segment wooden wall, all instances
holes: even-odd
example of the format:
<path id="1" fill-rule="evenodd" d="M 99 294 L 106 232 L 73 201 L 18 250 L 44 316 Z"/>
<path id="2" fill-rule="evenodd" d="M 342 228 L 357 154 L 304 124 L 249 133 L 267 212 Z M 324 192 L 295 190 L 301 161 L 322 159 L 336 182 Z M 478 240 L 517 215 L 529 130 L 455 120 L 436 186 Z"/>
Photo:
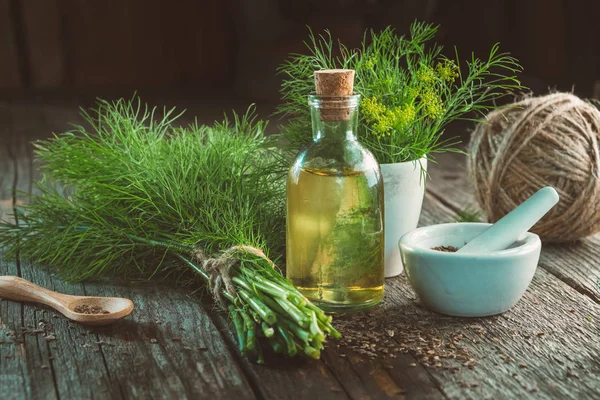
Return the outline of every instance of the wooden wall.
<path id="1" fill-rule="evenodd" d="M 442 24 L 436 40 L 451 51 L 455 44 L 464 58 L 468 58 L 472 50 L 483 58 L 494 42 L 501 42 L 501 48 L 519 58 L 525 69 L 523 82 L 539 93 L 552 89 L 572 90 L 585 97 L 591 96 L 594 83 L 600 80 L 600 36 L 596 21 L 600 12 L 600 0 L 372 0 L 0 0 L 0 89 L 67 88 L 95 92 L 99 89 L 190 88 L 201 94 L 203 90 L 232 92 L 259 100 L 278 101 L 279 78 L 274 72 L 289 52 L 305 51 L 303 42 L 307 37 L 307 24 L 317 31 L 328 28 L 335 36 L 352 45 L 358 45 L 366 28 L 380 29 L 391 24 L 400 32 L 406 32 L 411 21 L 418 19 Z"/>
<path id="2" fill-rule="evenodd" d="M 65 86 L 77 88 L 112 87 L 175 86 L 197 85 L 217 88 L 223 84 L 234 57 L 231 26 L 224 1 L 214 0 L 190 1 L 134 0 L 0 0 L 0 88 L 31 88 Z"/>

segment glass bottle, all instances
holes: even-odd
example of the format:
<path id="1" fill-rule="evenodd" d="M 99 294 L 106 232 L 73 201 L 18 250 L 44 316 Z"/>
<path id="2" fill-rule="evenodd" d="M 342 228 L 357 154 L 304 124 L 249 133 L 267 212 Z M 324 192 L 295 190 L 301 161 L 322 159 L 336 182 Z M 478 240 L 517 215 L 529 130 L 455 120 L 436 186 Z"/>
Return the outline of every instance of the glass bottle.
<path id="1" fill-rule="evenodd" d="M 329 97 L 314 95 L 309 97 L 313 131 L 313 142 L 299 154 L 289 171 L 287 179 L 287 227 L 286 264 L 287 276 L 306 297 L 328 312 L 345 312 L 362 310 L 378 304 L 383 297 L 384 281 L 383 183 L 379 166 L 373 155 L 357 141 L 359 95 Z"/>

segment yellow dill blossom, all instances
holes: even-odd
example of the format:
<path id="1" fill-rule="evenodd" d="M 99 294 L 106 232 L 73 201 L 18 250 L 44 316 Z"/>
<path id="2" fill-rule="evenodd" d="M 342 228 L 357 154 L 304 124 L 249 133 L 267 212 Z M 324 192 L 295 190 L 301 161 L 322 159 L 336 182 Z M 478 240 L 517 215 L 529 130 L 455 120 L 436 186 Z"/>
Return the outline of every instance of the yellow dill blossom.
<path id="1" fill-rule="evenodd" d="M 396 129 L 402 129 L 409 126 L 414 122 L 416 115 L 416 110 L 413 104 L 408 104 L 404 106 L 396 108 L 393 113 L 394 115 L 394 124 L 393 124 Z"/>
<path id="2" fill-rule="evenodd" d="M 421 104 L 425 114 L 430 117 L 434 119 L 442 117 L 445 111 L 442 100 L 431 88 L 427 88 L 422 91 L 420 96 Z"/>
<path id="3" fill-rule="evenodd" d="M 361 101 L 361 111 L 366 120 L 370 122 L 373 122 L 379 119 L 382 114 L 383 114 L 388 110 L 387 107 L 379 102 L 376 97 L 367 97 Z"/>
<path id="4" fill-rule="evenodd" d="M 370 69 L 374 68 L 375 64 L 375 57 L 372 55 L 368 57 L 364 64 L 364 69 Z"/>
<path id="5" fill-rule="evenodd" d="M 387 134 L 391 126 L 390 115 L 390 109 L 378 101 L 376 97 L 369 97 L 362 100 L 361 104 L 362 114 L 368 124 L 371 124 L 372 132 L 376 137 L 381 137 Z"/>
<path id="6" fill-rule="evenodd" d="M 436 67 L 436 71 L 438 76 L 443 80 L 449 82 L 453 82 L 458 76 L 458 68 L 456 64 L 451 60 L 446 59 L 443 63 L 439 61 Z"/>
<path id="7" fill-rule="evenodd" d="M 428 84 L 429 83 L 433 83 L 436 77 L 436 73 L 435 73 L 434 69 L 427 65 L 423 64 L 422 64 L 416 74 L 417 79 L 422 83 Z"/>
<path id="8" fill-rule="evenodd" d="M 412 101 L 413 101 L 419 96 L 421 89 L 419 86 L 412 86 L 408 88 L 407 93 L 408 93 L 408 97 L 412 103 Z"/>
<path id="9" fill-rule="evenodd" d="M 415 120 L 417 111 L 415 107 L 412 103 L 397 107 L 393 109 L 381 103 L 374 97 L 370 97 L 363 100 L 361 104 L 362 110 L 362 114 L 367 122 L 371 127 L 373 135 L 380 139 L 386 136 L 391 136 L 394 130 L 401 130 L 411 125 Z"/>
<path id="10" fill-rule="evenodd" d="M 380 138 L 384 136 L 390 136 L 393 128 L 394 122 L 394 114 L 390 109 L 386 113 L 381 116 L 379 120 L 373 125 L 374 133 Z"/>

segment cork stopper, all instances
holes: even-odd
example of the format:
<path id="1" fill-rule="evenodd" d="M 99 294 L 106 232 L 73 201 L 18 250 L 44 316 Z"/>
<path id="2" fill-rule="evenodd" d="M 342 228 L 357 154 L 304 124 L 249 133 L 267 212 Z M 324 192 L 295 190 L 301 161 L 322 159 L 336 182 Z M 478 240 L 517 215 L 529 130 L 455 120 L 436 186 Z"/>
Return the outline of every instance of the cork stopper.
<path id="1" fill-rule="evenodd" d="M 353 88 L 355 71 L 347 69 L 331 69 L 325 70 L 315 71 L 314 75 L 315 81 L 316 94 L 325 97 L 329 99 L 323 101 L 321 108 L 321 119 L 324 121 L 338 121 L 349 120 L 350 116 L 350 105 L 339 96 L 348 96 L 353 95 Z"/>
<path id="2" fill-rule="evenodd" d="M 353 94 L 353 88 L 355 71 L 346 69 L 331 69 L 327 70 L 315 71 L 314 76 L 317 95 L 324 96 L 345 96 Z"/>

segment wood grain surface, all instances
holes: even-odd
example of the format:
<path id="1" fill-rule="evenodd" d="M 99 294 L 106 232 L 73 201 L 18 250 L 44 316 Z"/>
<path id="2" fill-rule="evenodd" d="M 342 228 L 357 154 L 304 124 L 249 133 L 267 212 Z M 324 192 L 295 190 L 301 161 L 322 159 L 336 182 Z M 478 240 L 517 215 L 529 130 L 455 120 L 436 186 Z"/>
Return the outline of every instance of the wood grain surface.
<path id="1" fill-rule="evenodd" d="M 25 260 L 0 258 L 0 275 L 20 276 L 41 286 L 67 294 L 128 297 L 137 305 L 134 314 L 112 327 L 91 328 L 71 323 L 49 308 L 0 300 L 0 399 L 390 399 L 495 399 L 512 398 L 535 399 L 591 399 L 600 397 L 600 306 L 594 279 L 599 275 L 600 239 L 596 237 L 568 246 L 544 246 L 537 274 L 525 295 L 513 309 L 499 316 L 469 319 L 448 317 L 430 312 L 421 305 L 404 276 L 387 280 L 384 304 L 365 313 L 336 317 L 345 341 L 329 343 L 320 361 L 288 360 L 268 355 L 266 367 L 257 365 L 239 356 L 229 323 L 213 306 L 185 290 L 154 284 L 128 286 L 113 282 L 69 284 L 54 278 L 48 271 Z M 77 118 L 76 106 L 5 104 L 0 107 L 0 218 L 10 218 L 15 204 L 28 201 L 27 193 L 36 192 L 31 181 L 39 176 L 28 141 L 67 128 L 67 123 Z M 458 211 L 475 204 L 465 176 L 464 156 L 442 155 L 431 169 L 420 225 L 454 221 Z M 451 354 L 439 360 L 440 366 L 429 366 L 434 356 L 446 350 Z"/>

